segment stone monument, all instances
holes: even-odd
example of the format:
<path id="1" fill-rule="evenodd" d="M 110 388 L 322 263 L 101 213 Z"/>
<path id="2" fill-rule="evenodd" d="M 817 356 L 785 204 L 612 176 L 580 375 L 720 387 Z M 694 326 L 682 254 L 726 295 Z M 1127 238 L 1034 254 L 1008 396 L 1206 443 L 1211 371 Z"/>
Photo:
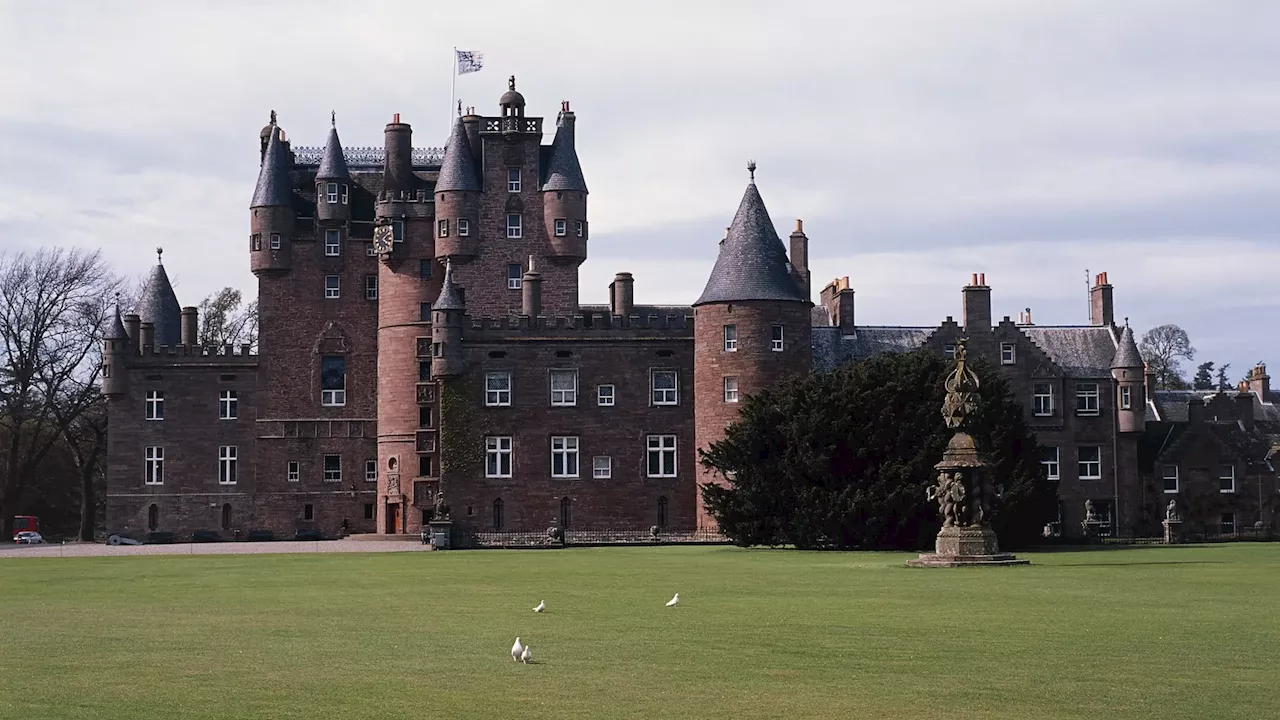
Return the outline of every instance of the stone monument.
<path id="1" fill-rule="evenodd" d="M 1091 499 L 1086 499 L 1084 504 L 1085 508 L 1085 519 L 1082 521 L 1081 526 L 1086 539 L 1093 539 L 1098 538 L 1101 534 L 1101 528 L 1105 523 L 1101 520 L 1097 514 L 1093 503 Z"/>
<path id="2" fill-rule="evenodd" d="M 1180 542 L 1181 538 L 1181 534 L 1180 530 L 1182 522 L 1180 514 L 1177 507 L 1176 498 L 1171 498 L 1166 508 L 1166 516 L 1162 523 L 1164 530 L 1164 544 L 1176 544 Z"/>
<path id="3" fill-rule="evenodd" d="M 450 509 L 445 500 L 443 486 L 436 493 L 432 517 L 428 522 L 430 533 L 431 544 L 435 550 L 443 550 L 451 548 L 452 521 L 450 515 Z"/>
<path id="4" fill-rule="evenodd" d="M 955 367 L 944 382 L 947 392 L 942 411 L 946 424 L 953 433 L 941 461 L 935 467 L 939 472 L 937 484 L 928 488 L 927 499 L 937 502 L 943 525 L 936 539 L 936 552 L 906 561 L 912 567 L 1000 566 L 1029 564 L 1028 560 L 1018 558 L 1012 554 L 999 552 L 996 535 L 989 525 L 996 493 L 988 476 L 987 465 L 969 431 L 977 408 L 979 378 L 966 364 L 964 339 L 956 343 Z"/>

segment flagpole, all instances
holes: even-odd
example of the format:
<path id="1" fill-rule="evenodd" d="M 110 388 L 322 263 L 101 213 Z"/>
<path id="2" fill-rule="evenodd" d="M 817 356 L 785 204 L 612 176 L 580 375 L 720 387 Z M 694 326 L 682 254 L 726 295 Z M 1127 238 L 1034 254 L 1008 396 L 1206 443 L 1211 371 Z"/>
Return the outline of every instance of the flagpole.
<path id="1" fill-rule="evenodd" d="M 453 48 L 452 69 L 451 94 L 451 98 L 449 106 L 449 121 L 446 127 L 446 133 L 452 133 L 453 115 L 453 109 L 456 97 L 456 82 L 458 67 L 457 51 L 456 46 Z"/>

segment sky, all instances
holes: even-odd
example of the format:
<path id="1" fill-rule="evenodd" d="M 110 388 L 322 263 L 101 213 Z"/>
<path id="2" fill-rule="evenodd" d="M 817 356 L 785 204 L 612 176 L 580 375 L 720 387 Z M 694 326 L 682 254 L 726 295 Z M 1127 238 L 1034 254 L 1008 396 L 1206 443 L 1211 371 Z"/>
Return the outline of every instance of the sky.
<path id="1" fill-rule="evenodd" d="M 183 305 L 230 284 L 255 295 L 244 239 L 258 166 L 258 134 L 273 108 L 295 145 L 322 145 L 332 109 L 345 145 L 382 145 L 382 127 L 397 112 L 414 127 L 414 146 L 442 146 L 449 130 L 453 47 L 485 53 L 484 70 L 457 78 L 457 97 L 490 115 L 513 73 L 531 114 L 554 118 L 562 99 L 577 113 L 577 147 L 590 192 L 591 258 L 581 267 L 581 303 L 602 303 L 615 271 L 635 274 L 637 302 L 685 304 L 697 299 L 747 181 L 746 162 L 755 159 L 757 185 L 783 238 L 802 217 L 809 237 L 814 296 L 831 279 L 847 275 L 856 291 L 858 325 L 932 325 L 960 312 L 960 290 L 973 272 L 985 272 L 997 318 L 1031 308 L 1036 324 L 1088 323 L 1086 277 L 1105 271 L 1115 288 L 1116 313 L 1139 332 L 1169 322 L 1188 330 L 1200 361 L 1230 362 L 1232 380 L 1260 360 L 1280 364 L 1280 283 L 1280 4 L 1266 0 L 1077 0 L 1053 3 L 985 0 L 582 2 L 301 2 L 0 2 L 0 242 L 5 250 L 57 245 L 99 248 L 122 275 L 143 275 L 159 245 Z"/>

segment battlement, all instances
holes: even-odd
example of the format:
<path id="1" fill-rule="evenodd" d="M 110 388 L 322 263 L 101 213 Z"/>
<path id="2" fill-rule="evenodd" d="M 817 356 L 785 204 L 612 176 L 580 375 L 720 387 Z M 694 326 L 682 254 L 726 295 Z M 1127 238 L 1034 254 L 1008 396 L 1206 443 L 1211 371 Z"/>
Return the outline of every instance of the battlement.
<path id="1" fill-rule="evenodd" d="M 464 340 L 474 342 L 526 338 L 551 339 L 585 339 L 692 338 L 694 321 L 692 315 L 665 313 L 632 314 L 627 316 L 613 315 L 606 311 L 587 311 L 570 316 L 532 317 L 525 315 L 469 318 L 470 322 L 464 326 Z"/>
<path id="2" fill-rule="evenodd" d="M 228 344 L 215 347 L 180 345 L 150 345 L 142 346 L 138 354 L 126 357 L 126 362 L 132 365 L 154 363 L 215 363 L 221 365 L 257 365 L 258 356 L 252 353 L 248 344 L 236 346 Z"/>

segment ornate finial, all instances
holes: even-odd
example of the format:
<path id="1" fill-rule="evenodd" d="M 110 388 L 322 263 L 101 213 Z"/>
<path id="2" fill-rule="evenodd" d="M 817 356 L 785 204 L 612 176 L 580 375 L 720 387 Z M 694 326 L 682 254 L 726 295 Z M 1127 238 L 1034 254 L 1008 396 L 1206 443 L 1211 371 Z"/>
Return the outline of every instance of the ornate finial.
<path id="1" fill-rule="evenodd" d="M 977 394 L 979 387 L 979 380 L 976 374 L 966 366 L 966 339 L 961 339 L 956 342 L 955 353 L 955 367 L 944 382 L 947 393 L 942 409 L 942 413 L 947 427 L 953 430 L 960 430 L 966 428 L 972 415 L 977 409 Z"/>
<path id="2" fill-rule="evenodd" d="M 277 125 L 277 114 L 274 109 L 270 111 L 270 125 Z"/>
<path id="3" fill-rule="evenodd" d="M 157 247 L 156 250 L 158 258 L 158 263 L 162 265 L 162 261 L 163 247 Z"/>
<path id="4" fill-rule="evenodd" d="M 331 111 L 331 126 L 336 127 L 336 111 Z"/>
<path id="5" fill-rule="evenodd" d="M 457 102 L 457 112 L 460 117 L 462 116 L 463 112 L 462 101 L 459 99 Z"/>
<path id="6" fill-rule="evenodd" d="M 1125 327 L 1129 327 L 1129 319 L 1126 315 L 1125 320 Z"/>
<path id="7" fill-rule="evenodd" d="M 515 89 L 515 76 L 511 75 L 509 78 L 509 90 L 514 91 Z"/>
<path id="8" fill-rule="evenodd" d="M 756 169 L 756 164 L 754 160 L 748 160 L 747 166 L 750 176 L 750 182 L 754 185 L 754 173 Z"/>

